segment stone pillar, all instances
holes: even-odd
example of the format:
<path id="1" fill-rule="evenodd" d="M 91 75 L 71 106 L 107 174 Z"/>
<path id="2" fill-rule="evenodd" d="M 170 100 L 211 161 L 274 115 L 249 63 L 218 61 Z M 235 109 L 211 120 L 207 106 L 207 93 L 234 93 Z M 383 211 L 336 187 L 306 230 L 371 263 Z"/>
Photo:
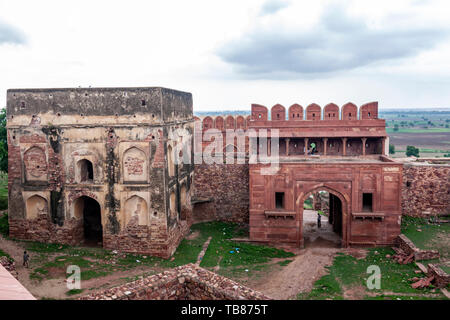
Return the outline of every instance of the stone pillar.
<path id="1" fill-rule="evenodd" d="M 361 138 L 362 142 L 362 155 L 365 156 L 366 154 L 366 144 L 367 138 Z"/>
<path id="2" fill-rule="evenodd" d="M 346 156 L 346 148 L 347 138 L 342 138 L 343 148 L 343 156 Z"/>
<path id="3" fill-rule="evenodd" d="M 287 138 L 285 140 L 285 148 L 286 148 L 285 152 L 286 156 L 289 156 L 289 144 L 290 140 L 291 139 Z"/>
<path id="4" fill-rule="evenodd" d="M 324 148 L 323 155 L 326 156 L 327 154 L 327 144 L 328 138 L 323 138 L 323 142 Z"/>
<path id="5" fill-rule="evenodd" d="M 386 155 L 386 139 L 384 136 L 382 139 L 382 155 Z"/>
<path id="6" fill-rule="evenodd" d="M 304 138 L 304 147 L 305 145 L 304 155 L 308 155 L 308 148 L 309 138 Z"/>

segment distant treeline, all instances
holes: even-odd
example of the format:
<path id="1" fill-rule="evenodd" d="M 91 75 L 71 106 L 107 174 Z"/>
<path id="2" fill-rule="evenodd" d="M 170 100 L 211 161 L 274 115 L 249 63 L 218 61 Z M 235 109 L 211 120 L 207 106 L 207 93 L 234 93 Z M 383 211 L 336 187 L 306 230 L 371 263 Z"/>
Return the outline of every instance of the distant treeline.
<path id="1" fill-rule="evenodd" d="M 450 115 L 450 108 L 431 108 L 427 109 L 423 108 L 419 109 L 390 108 L 388 109 L 379 109 L 379 116 L 382 116 L 384 114 L 399 114 L 420 115 L 424 114 L 428 115 L 432 114 L 439 115 Z M 241 110 L 227 111 L 194 111 L 194 115 L 201 117 L 206 116 L 232 115 L 241 115 L 245 116 L 251 114 L 250 110 Z"/>

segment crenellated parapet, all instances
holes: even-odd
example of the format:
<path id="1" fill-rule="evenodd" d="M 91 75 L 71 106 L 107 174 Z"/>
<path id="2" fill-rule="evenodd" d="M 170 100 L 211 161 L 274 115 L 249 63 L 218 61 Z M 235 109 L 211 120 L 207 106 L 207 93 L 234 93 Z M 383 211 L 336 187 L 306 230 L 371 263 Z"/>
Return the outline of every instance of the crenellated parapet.
<path id="1" fill-rule="evenodd" d="M 289 107 L 287 116 L 286 113 L 286 108 L 280 104 L 274 105 L 270 110 L 270 118 L 269 115 L 269 110 L 267 107 L 257 104 L 252 104 L 251 111 L 251 120 L 254 121 L 296 121 L 305 119 L 305 121 L 332 120 L 374 120 L 378 119 L 378 102 L 373 102 L 365 104 L 360 107 L 358 113 L 358 107 L 350 102 L 343 105 L 341 109 L 337 104 L 331 103 L 327 104 L 323 109 L 317 104 L 313 103 L 309 105 L 304 109 L 300 104 L 294 104 Z"/>
<path id="2" fill-rule="evenodd" d="M 244 130 L 248 130 L 248 124 L 250 120 L 250 116 L 234 115 L 221 115 L 217 116 L 195 117 L 195 121 L 200 121 L 202 125 L 202 130 L 206 131 L 210 129 L 218 129 L 219 131 L 234 130 L 240 129 Z"/>

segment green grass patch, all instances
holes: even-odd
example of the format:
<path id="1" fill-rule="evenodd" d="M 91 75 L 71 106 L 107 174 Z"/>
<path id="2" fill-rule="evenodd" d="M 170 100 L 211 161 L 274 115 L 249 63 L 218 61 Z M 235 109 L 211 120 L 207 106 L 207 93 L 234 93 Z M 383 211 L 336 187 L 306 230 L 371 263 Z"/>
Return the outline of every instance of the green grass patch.
<path id="1" fill-rule="evenodd" d="M 388 134 L 403 133 L 443 133 L 450 132 L 450 128 L 404 128 L 400 127 L 396 132 L 393 127 L 389 127 L 385 129 Z"/>
<path id="2" fill-rule="evenodd" d="M 281 266 L 286 266 L 294 260 L 291 260 L 287 259 L 289 260 L 284 260 L 277 263 Z"/>
<path id="3" fill-rule="evenodd" d="M 323 300 L 327 299 L 338 300 L 344 299 L 342 297 L 342 289 L 340 285 L 337 280 L 333 270 L 329 271 L 331 273 L 324 276 L 315 282 L 312 290 L 308 293 L 303 293 L 298 295 L 296 299 L 303 300 Z"/>
<path id="4" fill-rule="evenodd" d="M 7 173 L 3 172 L 0 172 L 0 210 L 6 210 L 8 207 L 8 177 Z"/>
<path id="5" fill-rule="evenodd" d="M 329 273 L 318 280 L 314 285 L 313 289 L 308 293 L 299 294 L 297 299 L 341 299 L 345 288 L 359 287 L 371 294 L 381 295 L 387 292 L 399 293 L 401 295 L 416 294 L 420 297 L 424 293 L 429 294 L 433 294 L 433 288 L 415 289 L 411 288 L 411 283 L 409 279 L 422 276 L 415 273 L 416 268 L 414 264 L 400 265 L 391 259 L 386 257 L 388 254 L 392 256 L 395 252 L 390 248 L 373 248 L 368 250 L 367 258 L 358 259 L 346 254 L 340 253 L 335 257 L 332 266 L 327 267 Z M 381 274 L 381 288 L 371 290 L 367 288 L 367 280 L 373 273 L 367 273 L 368 267 L 373 265 L 379 266 Z"/>
<path id="6" fill-rule="evenodd" d="M 0 257 L 5 256 L 9 259 L 9 260 L 14 261 L 10 256 L 9 254 L 0 249 Z"/>
<path id="7" fill-rule="evenodd" d="M 67 290 L 66 295 L 71 296 L 79 294 L 83 292 L 85 290 L 83 289 L 72 289 L 68 291 Z"/>
<path id="8" fill-rule="evenodd" d="M 401 295 L 391 295 L 379 294 L 381 295 L 371 296 L 367 296 L 363 299 L 368 300 L 443 300 L 444 296 L 440 294 L 438 294 L 431 296 L 419 296 L 413 295 L 415 296 Z"/>
<path id="9" fill-rule="evenodd" d="M 0 216 L 0 234 L 5 238 L 9 236 L 9 229 L 8 214 L 6 213 Z"/>
<path id="10" fill-rule="evenodd" d="M 313 205 L 312 200 L 313 199 L 309 198 L 305 200 L 304 203 L 304 209 L 312 210 L 313 209 Z"/>
<path id="11" fill-rule="evenodd" d="M 228 272 L 232 274 L 234 268 L 242 269 L 244 275 L 250 269 L 257 271 L 274 258 L 289 258 L 295 254 L 271 247 L 236 242 L 231 240 L 232 238 L 245 236 L 246 232 L 238 224 L 219 222 L 207 222 L 193 225 L 191 231 L 198 236 L 182 240 L 172 258 L 167 260 L 160 258 L 137 254 L 123 253 L 116 255 L 111 251 L 100 248 L 73 247 L 59 244 L 50 244 L 26 241 L 20 241 L 27 250 L 34 253 L 30 263 L 34 268 L 29 278 L 40 280 L 51 278 L 67 277 L 66 270 L 69 265 L 76 265 L 80 267 L 82 280 L 105 276 L 114 272 L 130 270 L 134 268 L 143 266 L 161 268 L 170 268 L 195 262 L 204 244 L 208 238 L 212 238 L 201 265 L 203 267 L 216 267 L 219 263 L 221 267 L 228 268 Z"/>
<path id="12" fill-rule="evenodd" d="M 450 258 L 450 242 L 449 238 L 450 230 L 450 223 L 436 224 L 432 224 L 423 218 L 404 216 L 402 218 L 402 233 L 406 235 L 419 249 L 434 249 L 439 251 L 442 258 L 446 259 Z"/>
<path id="13" fill-rule="evenodd" d="M 236 238 L 242 236 L 242 232 L 236 224 L 217 222 L 209 222 L 211 223 L 199 224 L 195 226 L 207 240 L 210 235 L 212 237 L 211 241 L 200 266 L 205 267 L 213 267 L 220 264 L 220 267 L 241 266 L 246 266 L 268 262 L 273 258 L 286 258 L 294 256 L 293 253 L 270 247 L 245 243 L 239 243 L 231 240 L 231 238 Z"/>

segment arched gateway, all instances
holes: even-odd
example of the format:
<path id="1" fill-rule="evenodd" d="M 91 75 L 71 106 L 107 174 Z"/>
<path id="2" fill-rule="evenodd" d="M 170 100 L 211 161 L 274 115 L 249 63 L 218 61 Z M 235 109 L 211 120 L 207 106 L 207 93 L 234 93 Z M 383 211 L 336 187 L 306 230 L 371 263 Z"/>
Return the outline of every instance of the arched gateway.
<path id="1" fill-rule="evenodd" d="M 81 219 L 83 222 L 83 227 L 84 243 L 88 245 L 98 246 L 102 246 L 103 242 L 103 229 L 101 215 L 101 208 L 99 203 L 94 199 L 90 197 L 86 196 L 82 196 L 75 200 L 74 205 L 74 214 L 77 219 Z"/>
<path id="2" fill-rule="evenodd" d="M 321 185 L 306 193 L 300 193 L 298 196 L 296 201 L 298 210 L 297 218 L 298 222 L 298 229 L 297 246 L 305 246 L 305 220 L 306 218 L 304 212 L 306 210 L 304 206 L 305 201 L 313 195 L 321 192 L 325 192 L 329 194 L 327 204 L 327 209 L 321 208 L 324 218 L 321 219 L 332 226 L 331 230 L 339 236 L 340 240 L 340 245 L 344 247 L 348 245 L 347 237 L 348 203 L 345 198 L 340 192 L 326 186 Z M 312 207 L 314 214 L 318 214 L 316 208 Z M 322 229 L 329 227 L 325 224 Z"/>

